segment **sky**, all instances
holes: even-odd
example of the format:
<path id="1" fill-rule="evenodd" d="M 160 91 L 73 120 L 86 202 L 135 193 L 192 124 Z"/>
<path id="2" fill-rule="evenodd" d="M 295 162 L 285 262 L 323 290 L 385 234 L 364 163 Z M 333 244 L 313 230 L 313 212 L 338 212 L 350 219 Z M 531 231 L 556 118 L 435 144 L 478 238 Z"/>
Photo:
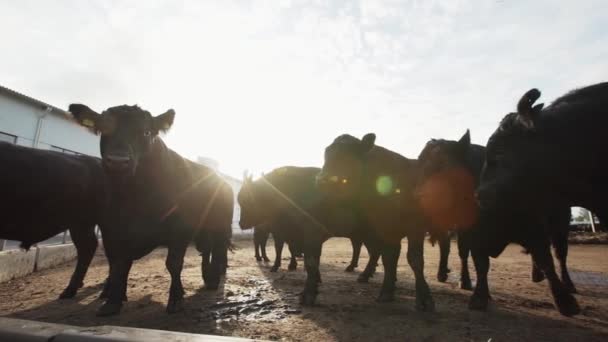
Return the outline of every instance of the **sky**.
<path id="1" fill-rule="evenodd" d="M 608 80 L 608 0 L 552 1 L 453 1 L 298 1 L 294 0 L 242 1 L 110 1 L 89 0 L 25 1 L 0 0 L 0 84 L 62 108 L 79 101 L 99 111 L 120 104 L 136 104 L 157 115 L 172 107 L 177 113 L 174 126 L 162 139 L 175 151 L 193 160 L 200 155 L 218 160 L 221 171 L 240 178 L 245 170 L 257 175 L 283 165 L 322 166 L 324 148 L 344 132 L 359 137 L 369 132 L 377 133 L 376 143 L 414 159 L 429 138 L 457 139 L 470 128 L 473 142 L 484 145 L 502 117 L 513 109 L 523 93 L 534 86 L 542 91 L 541 101 L 549 102 L 570 89 Z"/>

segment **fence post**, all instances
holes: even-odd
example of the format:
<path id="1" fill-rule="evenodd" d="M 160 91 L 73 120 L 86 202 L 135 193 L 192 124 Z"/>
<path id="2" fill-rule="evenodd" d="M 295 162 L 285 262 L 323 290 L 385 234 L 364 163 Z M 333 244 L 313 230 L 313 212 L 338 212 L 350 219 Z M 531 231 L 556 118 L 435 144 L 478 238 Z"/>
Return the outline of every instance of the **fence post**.
<path id="1" fill-rule="evenodd" d="M 2 239 L 0 239 L 0 251 L 3 251 L 5 247 L 6 244 L 6 240 Z"/>
<path id="2" fill-rule="evenodd" d="M 67 231 L 68 230 L 64 231 L 62 239 L 62 244 L 66 244 L 67 238 Z"/>
<path id="3" fill-rule="evenodd" d="M 596 231 L 594 219 L 593 214 L 592 215 L 591 211 L 587 210 L 588 215 L 590 220 L 592 231 L 594 233 L 596 233 Z"/>
<path id="4" fill-rule="evenodd" d="M 39 258 L 40 250 L 38 247 L 38 244 L 35 244 L 31 247 L 35 248 L 35 255 L 34 268 L 34 272 L 36 272 L 38 267 L 38 262 Z"/>

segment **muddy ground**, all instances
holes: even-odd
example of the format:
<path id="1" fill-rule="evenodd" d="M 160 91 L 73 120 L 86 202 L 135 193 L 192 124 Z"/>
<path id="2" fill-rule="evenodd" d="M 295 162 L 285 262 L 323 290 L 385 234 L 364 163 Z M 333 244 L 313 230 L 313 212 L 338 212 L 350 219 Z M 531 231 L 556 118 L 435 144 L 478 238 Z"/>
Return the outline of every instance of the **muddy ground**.
<path id="1" fill-rule="evenodd" d="M 406 244 L 404 244 L 398 272 L 397 294 L 395 303 L 379 304 L 374 300 L 379 291 L 382 275 L 382 267 L 368 285 L 355 282 L 357 273 L 344 273 L 352 251 L 347 239 L 333 239 L 325 244 L 322 260 L 322 282 L 317 307 L 301 308 L 296 295 L 302 288 L 305 276 L 301 261 L 296 272 L 288 272 L 286 260 L 278 273 L 269 273 L 270 264 L 255 262 L 251 241 L 237 241 L 239 248 L 231 257 L 227 280 L 218 292 L 201 291 L 200 258 L 193 249 L 189 251 L 182 276 L 186 292 L 185 311 L 168 316 L 163 310 L 168 297 L 169 277 L 164 265 L 165 250 L 158 250 L 135 264 L 130 275 L 128 291 L 129 300 L 119 317 L 97 318 L 94 313 L 101 303 L 96 299 L 108 270 L 102 252 L 98 253 L 88 274 L 85 286 L 73 300 L 55 300 L 72 273 L 73 263 L 0 284 L 0 314 L 11 317 L 83 326 L 102 325 L 116 325 L 288 341 L 489 341 L 608 341 L 608 246 L 584 245 L 571 246 L 569 262 L 573 279 L 580 293 L 577 297 L 582 308 L 582 314 L 573 318 L 561 317 L 554 308 L 545 282 L 536 285 L 530 281 L 530 259 L 516 246 L 510 246 L 499 259 L 493 260 L 490 277 L 493 300 L 489 312 L 470 312 L 467 308 L 469 292 L 458 289 L 459 263 L 454 243 L 450 260 L 451 274 L 447 283 L 436 282 L 438 248 L 426 245 L 426 275 L 434 295 L 437 309 L 435 313 L 419 313 L 414 310 L 414 279 L 405 259 Z M 359 272 L 368 256 L 363 251 Z M 268 248 L 270 258 L 274 255 L 273 248 Z"/>

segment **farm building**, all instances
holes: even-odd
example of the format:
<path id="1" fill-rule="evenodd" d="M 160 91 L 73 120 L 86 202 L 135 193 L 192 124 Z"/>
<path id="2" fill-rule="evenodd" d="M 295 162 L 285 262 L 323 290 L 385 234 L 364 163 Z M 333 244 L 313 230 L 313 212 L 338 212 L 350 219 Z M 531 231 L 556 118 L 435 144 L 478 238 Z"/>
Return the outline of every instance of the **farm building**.
<path id="1" fill-rule="evenodd" d="M 67 153 L 76 153 L 99 156 L 99 138 L 72 120 L 70 114 L 66 111 L 0 85 L 0 141 L 5 141 L 24 146 L 59 151 Z"/>

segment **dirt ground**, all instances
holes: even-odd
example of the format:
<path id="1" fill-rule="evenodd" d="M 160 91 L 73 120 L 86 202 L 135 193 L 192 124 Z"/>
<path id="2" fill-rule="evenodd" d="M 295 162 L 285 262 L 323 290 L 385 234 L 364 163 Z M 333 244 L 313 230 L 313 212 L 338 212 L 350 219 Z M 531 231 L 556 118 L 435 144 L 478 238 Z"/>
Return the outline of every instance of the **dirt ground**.
<path id="1" fill-rule="evenodd" d="M 72 272 L 73 263 L 0 284 L 0 314 L 10 317 L 83 326 L 116 325 L 286 341 L 496 341 L 608 341 L 608 246 L 584 245 L 571 245 L 569 261 L 572 277 L 580 293 L 577 297 L 583 313 L 573 318 L 563 317 L 554 309 L 546 283 L 535 284 L 530 281 L 530 259 L 516 246 L 510 246 L 500 258 L 492 261 L 490 280 L 493 301 L 488 312 L 470 312 L 467 308 L 469 293 L 458 288 L 459 261 L 454 243 L 450 257 L 451 274 L 447 283 L 436 282 L 438 248 L 427 244 L 425 272 L 436 302 L 436 313 L 419 313 L 414 310 L 414 281 L 405 258 L 406 245 L 404 244 L 399 266 L 396 299 L 395 303 L 376 303 L 375 298 L 379 291 L 382 277 L 382 266 L 368 285 L 355 282 L 357 274 L 343 272 L 350 259 L 351 247 L 347 239 L 332 239 L 325 244 L 322 257 L 320 294 L 315 307 L 303 308 L 298 304 L 297 293 L 302 290 L 305 276 L 301 260 L 297 271 L 288 273 L 286 260 L 278 273 L 269 273 L 270 264 L 255 262 L 252 241 L 237 241 L 239 248 L 231 257 L 227 280 L 218 292 L 201 291 L 200 258 L 193 249 L 189 251 L 182 276 L 186 292 L 185 311 L 168 316 L 164 310 L 168 295 L 169 277 L 164 265 L 165 250 L 158 250 L 134 265 L 129 279 L 128 300 L 120 317 L 97 318 L 95 312 L 102 302 L 96 300 L 107 272 L 104 256 L 99 252 L 87 276 L 85 286 L 73 300 L 56 300 Z M 363 268 L 368 256 L 363 251 L 359 269 Z M 272 260 L 273 248 L 268 248 Z"/>

